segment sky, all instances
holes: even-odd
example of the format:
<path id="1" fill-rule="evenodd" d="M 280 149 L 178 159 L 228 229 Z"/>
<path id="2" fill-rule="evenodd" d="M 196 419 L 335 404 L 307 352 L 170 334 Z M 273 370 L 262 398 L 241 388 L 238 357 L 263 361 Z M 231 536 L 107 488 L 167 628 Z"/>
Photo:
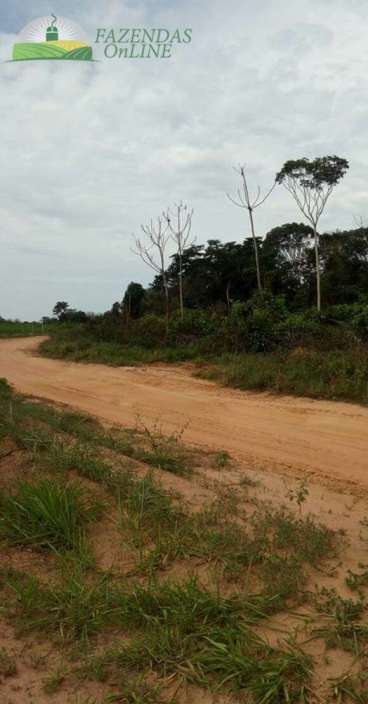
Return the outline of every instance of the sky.
<path id="1" fill-rule="evenodd" d="M 0 10 L 0 119 L 2 166 L 0 173 L 0 316 L 34 321 L 50 314 L 56 301 L 65 300 L 74 308 L 101 313 L 121 298 L 129 281 L 150 282 L 154 275 L 132 251 L 133 237 L 144 224 L 180 199 L 194 208 L 193 232 L 199 244 L 214 238 L 241 242 L 250 233 L 246 213 L 232 205 L 225 194 L 235 192 L 239 180 L 233 166 L 246 163 L 251 188 L 267 190 L 286 159 L 336 154 L 350 160 L 350 170 L 331 198 L 319 229 L 352 228 L 358 220 L 367 218 L 368 14 L 367 0 L 259 0 L 104 0 L 52 0 L 2 0 Z M 82 26 L 100 62 L 8 62 L 18 33 L 33 20 L 53 13 Z M 100 46 L 93 45 L 98 27 L 192 29 L 192 43 L 175 46 L 171 59 L 104 59 Z M 263 237 L 273 226 L 302 219 L 288 193 L 280 186 L 256 213 L 256 233 Z"/>

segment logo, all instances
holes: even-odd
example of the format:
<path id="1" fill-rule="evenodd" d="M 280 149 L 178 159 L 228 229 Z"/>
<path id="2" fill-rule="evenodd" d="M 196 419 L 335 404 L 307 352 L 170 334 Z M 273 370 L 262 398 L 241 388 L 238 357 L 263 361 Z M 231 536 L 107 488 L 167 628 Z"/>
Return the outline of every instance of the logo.
<path id="1" fill-rule="evenodd" d="M 55 60 L 93 61 L 93 50 L 80 27 L 72 21 L 63 17 L 57 17 L 53 14 L 48 17 L 41 17 L 28 24 L 18 36 L 18 40 L 13 49 L 13 61 Z"/>
<path id="2" fill-rule="evenodd" d="M 147 59 L 152 58 L 165 59 L 173 57 L 174 48 L 182 44 L 189 44 L 192 40 L 192 28 L 170 30 L 165 28 L 98 28 L 95 43 L 103 45 L 104 57 L 108 59 Z"/>

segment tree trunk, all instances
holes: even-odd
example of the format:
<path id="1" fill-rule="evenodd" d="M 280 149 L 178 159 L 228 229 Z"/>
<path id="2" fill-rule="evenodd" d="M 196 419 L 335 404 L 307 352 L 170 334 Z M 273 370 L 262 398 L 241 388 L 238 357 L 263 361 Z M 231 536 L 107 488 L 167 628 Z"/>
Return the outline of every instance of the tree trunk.
<path id="1" fill-rule="evenodd" d="M 163 282 L 165 298 L 165 312 L 166 332 L 166 336 L 168 336 L 169 330 L 169 292 L 167 280 L 165 275 L 163 275 Z"/>
<path id="2" fill-rule="evenodd" d="M 316 228 L 314 224 L 314 230 L 315 252 L 316 272 L 317 294 L 317 309 L 320 314 L 321 311 L 321 292 L 320 269 L 319 245 L 319 240 Z"/>
<path id="3" fill-rule="evenodd" d="M 183 285 L 182 264 L 182 255 L 180 251 L 179 256 L 179 288 L 180 306 L 181 320 L 183 321 L 184 317 L 184 313 L 183 292 Z"/>
<path id="4" fill-rule="evenodd" d="M 248 207 L 249 214 L 251 226 L 252 235 L 254 244 L 255 256 L 256 265 L 257 279 L 258 290 L 262 293 L 262 288 L 260 268 L 259 259 L 258 245 L 255 233 L 253 215 L 252 207 Z"/>
<path id="5" fill-rule="evenodd" d="M 231 282 L 228 282 L 226 289 L 226 300 L 228 309 L 230 310 L 231 306 L 230 296 L 230 292 Z"/>

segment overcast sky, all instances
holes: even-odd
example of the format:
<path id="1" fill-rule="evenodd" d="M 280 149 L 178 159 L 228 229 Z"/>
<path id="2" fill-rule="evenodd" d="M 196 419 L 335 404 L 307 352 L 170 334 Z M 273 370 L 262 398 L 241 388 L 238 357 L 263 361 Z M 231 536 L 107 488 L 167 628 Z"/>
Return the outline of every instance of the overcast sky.
<path id="1" fill-rule="evenodd" d="M 237 178 L 232 166 L 245 161 L 252 183 L 268 188 L 285 159 L 335 153 L 348 159 L 352 168 L 332 197 L 320 228 L 354 227 L 354 217 L 367 217 L 368 17 L 367 0 L 269 0 L 102 0 L 54 0 L 2 0 L 0 11 L 0 121 L 2 157 L 0 175 L 0 316 L 32 320 L 49 314 L 57 299 L 87 311 L 104 311 L 122 297 L 125 286 L 132 280 L 148 283 L 153 275 L 130 251 L 132 232 L 171 203 L 181 198 L 195 208 L 194 231 L 200 244 L 210 238 L 241 241 L 249 232 L 245 214 L 226 199 L 226 192 L 235 189 Z M 94 42 L 97 27 L 142 27 L 193 28 L 193 42 L 176 47 L 171 59 L 106 60 L 96 63 L 43 61 L 6 64 L 17 34 L 32 20 L 54 12 L 79 23 Z M 280 186 L 256 215 L 257 232 L 262 236 L 274 225 L 301 219 L 287 193 Z"/>

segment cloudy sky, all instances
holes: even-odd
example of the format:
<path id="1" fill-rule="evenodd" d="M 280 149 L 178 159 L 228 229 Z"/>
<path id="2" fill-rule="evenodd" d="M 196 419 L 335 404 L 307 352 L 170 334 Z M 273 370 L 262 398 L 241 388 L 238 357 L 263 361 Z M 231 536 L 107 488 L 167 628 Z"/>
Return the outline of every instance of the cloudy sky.
<path id="1" fill-rule="evenodd" d="M 321 225 L 325 229 L 354 226 L 354 218 L 368 218 L 366 184 L 368 157 L 366 150 L 368 106 L 368 9 L 366 0 L 296 0 L 288 6 L 285 0 L 111 0 L 54 0 L 2 0 L 0 11 L 0 118 L 2 165 L 0 173 L 0 316 L 32 320 L 50 313 L 55 302 L 60 299 L 87 311 L 104 311 L 121 298 L 126 285 L 132 280 L 148 283 L 152 273 L 130 252 L 132 232 L 171 203 L 182 199 L 195 208 L 194 229 L 199 243 L 211 238 L 240 241 L 249 234 L 245 214 L 226 199 L 226 192 L 235 189 L 237 177 L 232 167 L 241 161 L 247 164 L 252 184 L 268 188 L 285 159 L 336 153 L 350 160 L 351 170 L 333 195 Z M 16 36 L 30 21 L 53 12 L 79 23 L 94 42 L 97 27 L 142 27 L 193 28 L 193 43 L 177 46 L 171 59 L 127 60 L 103 60 L 99 62 L 41 62 L 8 63 Z M 257 231 L 262 236 L 274 225 L 301 219 L 287 193 L 280 187 L 257 213 Z"/>

